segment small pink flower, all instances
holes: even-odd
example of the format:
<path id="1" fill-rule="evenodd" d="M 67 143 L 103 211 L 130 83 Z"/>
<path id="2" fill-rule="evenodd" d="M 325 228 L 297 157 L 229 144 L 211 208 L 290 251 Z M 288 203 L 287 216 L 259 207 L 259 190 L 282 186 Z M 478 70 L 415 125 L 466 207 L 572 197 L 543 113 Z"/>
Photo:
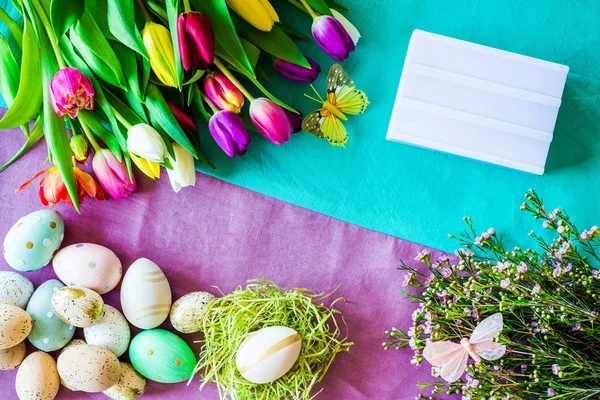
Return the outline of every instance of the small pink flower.
<path id="1" fill-rule="evenodd" d="M 503 280 L 500 283 L 501 287 L 504 288 L 506 288 L 511 285 L 509 284 L 511 283 L 509 278 L 507 278 Z"/>
<path id="2" fill-rule="evenodd" d="M 573 326 L 572 331 L 578 331 L 581 327 L 581 323 L 577 322 L 579 323 L 577 323 Z"/>
<path id="3" fill-rule="evenodd" d="M 49 90 L 51 106 L 57 115 L 61 116 L 68 114 L 72 119 L 76 118 L 79 110 L 84 109 L 92 110 L 94 107 L 94 89 L 88 77 L 75 68 L 64 68 L 56 73 L 50 84 Z"/>
<path id="4" fill-rule="evenodd" d="M 532 290 L 532 294 L 535 294 L 539 293 L 540 289 L 541 289 L 540 285 L 536 283 Z"/>
<path id="5" fill-rule="evenodd" d="M 558 364 L 553 364 L 552 367 L 552 371 L 554 375 L 558 375 L 560 371 L 561 368 L 560 367 Z"/>
<path id="6" fill-rule="evenodd" d="M 446 267 L 442 269 L 442 274 L 444 278 L 448 278 L 452 276 L 452 270 L 450 268 Z"/>

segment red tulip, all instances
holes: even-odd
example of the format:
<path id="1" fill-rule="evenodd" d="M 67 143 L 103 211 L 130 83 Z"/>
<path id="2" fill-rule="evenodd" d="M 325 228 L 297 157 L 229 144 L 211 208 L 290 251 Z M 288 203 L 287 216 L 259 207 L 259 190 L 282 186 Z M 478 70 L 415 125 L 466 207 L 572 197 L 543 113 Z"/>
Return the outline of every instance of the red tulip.
<path id="1" fill-rule="evenodd" d="M 209 18 L 204 14 L 197 12 L 190 12 L 179 15 L 177 22 L 178 44 L 182 63 L 186 72 L 192 68 L 201 69 L 206 69 L 209 64 L 213 63 L 214 59 L 214 35 Z"/>
<path id="2" fill-rule="evenodd" d="M 197 128 L 195 124 L 191 118 L 181 109 L 178 106 L 171 102 L 167 101 L 167 104 L 182 129 L 195 131 Z"/>

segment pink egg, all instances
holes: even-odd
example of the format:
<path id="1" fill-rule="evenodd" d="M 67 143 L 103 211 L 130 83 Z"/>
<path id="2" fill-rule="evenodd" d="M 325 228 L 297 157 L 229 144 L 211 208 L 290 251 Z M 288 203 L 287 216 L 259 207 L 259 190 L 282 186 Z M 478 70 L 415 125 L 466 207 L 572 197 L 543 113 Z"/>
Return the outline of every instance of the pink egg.
<path id="1" fill-rule="evenodd" d="M 53 260 L 53 267 L 56 274 L 63 283 L 70 286 L 82 286 L 91 289 L 100 294 L 104 294 L 115 288 L 119 282 L 122 276 L 122 265 L 119 259 L 114 252 L 103 246 L 91 243 L 79 243 L 64 248 L 57 253 Z"/>

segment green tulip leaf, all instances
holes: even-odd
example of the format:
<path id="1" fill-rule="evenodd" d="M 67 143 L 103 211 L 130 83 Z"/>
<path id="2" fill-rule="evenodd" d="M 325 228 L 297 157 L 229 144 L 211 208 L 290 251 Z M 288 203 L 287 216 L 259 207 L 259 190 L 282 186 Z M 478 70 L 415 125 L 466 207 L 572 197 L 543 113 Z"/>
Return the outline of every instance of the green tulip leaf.
<path id="1" fill-rule="evenodd" d="M 134 111 L 114 94 L 110 91 L 106 89 L 105 94 L 108 102 L 115 111 L 122 116 L 125 121 L 132 125 L 136 125 L 141 123 L 145 123 L 145 120 L 143 119 Z"/>
<path id="2" fill-rule="evenodd" d="M 307 68 L 311 67 L 303 54 L 297 46 L 283 30 L 276 24 L 270 32 L 261 31 L 255 28 L 246 22 L 239 18 L 235 18 L 235 24 L 238 32 L 241 36 L 249 41 L 259 48 L 276 57 L 303 67 Z"/>
<path id="3" fill-rule="evenodd" d="M 135 97 L 137 97 L 140 102 L 143 101 L 144 97 L 141 92 L 138 75 L 138 69 L 136 53 L 121 43 L 115 42 L 111 44 L 116 55 L 121 62 L 122 69 L 128 84 L 128 86 Z"/>
<path id="4" fill-rule="evenodd" d="M 163 128 L 166 133 L 176 142 L 178 143 L 194 156 L 194 158 L 198 159 L 198 155 L 197 151 L 192 144 L 170 110 L 165 100 L 158 87 L 153 84 L 149 84 L 146 99 L 146 107 L 148 110 L 151 120 L 155 120 L 158 125 Z"/>
<path id="5" fill-rule="evenodd" d="M 12 5 L 6 1 L 0 1 L 0 21 L 4 23 L 4 25 L 8 31 L 12 36 L 19 46 L 22 46 L 22 41 L 23 31 L 20 25 L 11 17 L 7 11 L 12 11 L 17 14 L 17 8 Z M 7 34 L 4 29 L 0 29 L 0 34 Z M 1 25 L 0 23 L 0 28 L 5 28 Z"/>
<path id="6" fill-rule="evenodd" d="M 95 113 L 89 110 L 80 110 L 78 114 L 78 118 L 89 127 L 93 134 L 105 143 L 118 160 L 122 160 L 122 154 L 120 146 L 115 134 L 106 128 Z"/>
<path id="7" fill-rule="evenodd" d="M 71 33 L 70 37 L 73 45 L 80 55 L 88 64 L 90 69 L 102 79 L 111 84 L 123 89 L 127 89 L 127 82 L 124 76 L 119 60 L 91 14 L 87 9 L 81 17 L 71 28 Z"/>
<path id="8" fill-rule="evenodd" d="M 243 46 L 246 53 L 254 70 L 255 69 L 257 68 L 258 60 L 260 56 L 260 49 L 256 46 L 248 41 L 242 38 L 241 37 L 242 46 Z"/>
<path id="9" fill-rule="evenodd" d="M 50 5 L 50 18 L 52 27 L 55 33 L 58 38 L 62 37 L 75 22 L 80 18 L 84 11 L 85 7 L 85 1 L 61 0 L 51 0 Z"/>
<path id="10" fill-rule="evenodd" d="M 135 10 L 133 1 L 113 0 L 108 0 L 108 28 L 118 41 L 132 50 L 136 52 L 146 59 L 148 58 L 147 52 L 143 44 L 140 33 L 135 23 Z"/>
<path id="11" fill-rule="evenodd" d="M 85 0 L 85 8 L 91 12 L 98 26 L 104 35 L 108 40 L 119 41 L 113 34 L 110 29 L 109 23 L 108 0 Z M 110 22 L 115 23 L 115 20 Z"/>
<path id="12" fill-rule="evenodd" d="M 325 15 L 332 15 L 330 8 L 328 5 L 326 0 L 306 0 L 309 5 L 320 14 Z"/>
<path id="13" fill-rule="evenodd" d="M 332 0 L 325 0 L 326 4 L 331 8 L 329 9 L 336 9 L 337 11 L 344 12 L 349 12 L 349 9 L 342 5 L 337 2 L 338 1 Z"/>
<path id="14" fill-rule="evenodd" d="M 143 58 L 141 59 L 142 69 L 142 75 L 141 90 L 144 100 L 146 94 L 148 82 L 150 77 L 151 67 L 149 60 Z"/>
<path id="15" fill-rule="evenodd" d="M 181 60 L 180 52 L 178 46 L 178 38 L 177 21 L 179 14 L 180 4 L 180 0 L 166 0 L 166 10 L 168 18 L 168 22 L 170 33 L 171 35 L 175 58 L 177 79 L 178 87 L 181 92 L 183 81 L 183 73 L 184 75 L 183 66 Z"/>
<path id="16" fill-rule="evenodd" d="M 192 85 L 190 89 L 188 96 L 188 105 L 191 105 L 193 109 L 196 113 L 200 113 L 204 118 L 208 123 L 211 118 L 211 114 L 207 111 L 205 107 L 202 99 L 200 90 L 197 85 Z"/>
<path id="17" fill-rule="evenodd" d="M 183 83 L 184 86 L 191 85 L 191 84 L 196 82 L 203 77 L 206 71 L 204 70 L 197 70 L 192 77 Z"/>
<path id="18" fill-rule="evenodd" d="M 168 25 L 168 16 L 166 11 L 164 7 L 165 5 L 165 0 L 164 0 L 160 3 L 157 1 L 150 0 L 146 0 L 146 4 L 149 10 L 155 14 L 160 20 L 160 22 L 164 24 L 164 25 Z"/>
<path id="19" fill-rule="evenodd" d="M 234 25 L 225 0 L 192 0 L 193 7 L 197 10 L 205 13 L 210 19 L 215 35 L 216 40 L 231 57 L 236 60 L 245 73 L 254 76 L 254 71 L 251 63 L 243 47 Z"/>
<path id="20" fill-rule="evenodd" d="M 0 129 L 7 129 L 28 123 L 39 111 L 42 104 L 42 92 L 47 93 L 49 90 L 42 90 L 42 66 L 37 38 L 33 28 L 34 25 L 26 17 L 24 20 L 23 45 L 23 49 L 18 91 L 14 97 L 13 103 L 0 121 Z"/>
<path id="21" fill-rule="evenodd" d="M 37 119 L 32 130 L 25 143 L 11 159 L 7 163 L 0 167 L 0 173 L 6 169 L 16 161 L 24 154 L 37 142 L 44 136 L 44 134 L 40 120 L 41 119 Z"/>
<path id="22" fill-rule="evenodd" d="M 290 36 L 297 38 L 297 39 L 312 43 L 313 42 L 312 38 L 306 35 L 297 29 L 284 23 L 278 25 L 281 29 L 282 30 Z"/>
<path id="23" fill-rule="evenodd" d="M 141 103 L 137 97 L 133 95 L 132 91 L 128 91 L 122 93 L 127 103 L 130 107 L 132 111 L 133 111 L 146 123 L 148 123 L 148 119 L 144 109 L 143 103 Z"/>
<path id="24" fill-rule="evenodd" d="M 0 94 L 5 101 L 8 107 L 13 103 L 18 90 L 20 73 L 18 65 L 10 48 L 8 42 L 5 37 L 0 34 Z"/>

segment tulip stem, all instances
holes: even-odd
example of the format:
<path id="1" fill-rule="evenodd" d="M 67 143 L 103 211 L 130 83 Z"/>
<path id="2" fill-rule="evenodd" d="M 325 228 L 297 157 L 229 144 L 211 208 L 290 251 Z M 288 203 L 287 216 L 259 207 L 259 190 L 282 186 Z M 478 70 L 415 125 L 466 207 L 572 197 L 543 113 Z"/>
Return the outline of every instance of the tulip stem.
<path id="1" fill-rule="evenodd" d="M 211 101 L 205 93 L 201 93 L 201 96 L 202 98 L 208 105 L 215 114 L 220 111 L 218 107 Z"/>
<path id="2" fill-rule="evenodd" d="M 318 17 L 317 15 L 310 6 L 307 2 L 306 0 L 300 0 L 301 3 L 309 14 L 314 19 Z"/>
<path id="3" fill-rule="evenodd" d="M 128 130 L 132 128 L 132 126 L 116 109 L 111 105 L 109 105 L 113 113 L 118 121 Z"/>
<path id="4" fill-rule="evenodd" d="M 242 93 L 249 101 L 253 101 L 254 98 L 231 72 L 216 56 L 213 62 L 221 71 Z"/>
<path id="5" fill-rule="evenodd" d="M 142 1 L 143 0 L 136 0 L 136 3 L 142 14 L 146 22 L 152 22 L 151 18 L 147 10 Z"/>
<path id="6" fill-rule="evenodd" d="M 184 0 L 183 2 L 184 6 L 184 10 L 186 13 L 191 11 L 190 0 Z"/>
<path id="7" fill-rule="evenodd" d="M 308 14 L 308 13 L 305 7 L 297 0 L 289 0 L 289 4 L 290 3 L 301 11 Z"/>
<path id="8" fill-rule="evenodd" d="M 81 127 L 82 125 L 82 130 L 83 130 L 86 137 L 91 144 L 94 149 L 95 153 L 101 150 L 102 149 L 98 142 L 96 140 L 91 132 L 85 123 L 80 119 L 79 120 Z"/>
<path id="9" fill-rule="evenodd" d="M 59 65 L 60 69 L 65 69 L 66 65 L 61 52 L 58 45 L 58 40 L 55 34 L 50 22 L 43 9 L 39 1 L 40 0 L 34 0 L 32 3 L 38 15 L 47 34 L 57 61 Z"/>
<path id="10" fill-rule="evenodd" d="M 22 47 L 22 41 L 23 31 L 17 23 L 5 12 L 3 8 L 0 7 L 0 20 L 8 27 L 16 42 L 18 43 L 19 47 Z"/>

